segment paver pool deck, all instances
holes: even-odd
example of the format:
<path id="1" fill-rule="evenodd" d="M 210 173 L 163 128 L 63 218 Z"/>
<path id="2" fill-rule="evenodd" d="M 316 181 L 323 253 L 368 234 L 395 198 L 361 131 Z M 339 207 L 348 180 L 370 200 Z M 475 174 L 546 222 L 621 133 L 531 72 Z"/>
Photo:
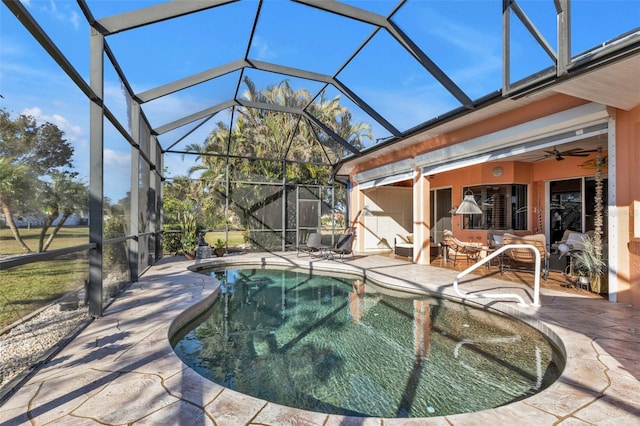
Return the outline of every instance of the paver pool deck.
<path id="1" fill-rule="evenodd" d="M 480 412 L 422 419 L 385 419 L 336 416 L 294 409 L 244 395 L 211 382 L 184 365 L 170 347 L 169 336 L 213 301 L 219 284 L 211 277 L 190 271 L 188 267 L 220 263 L 257 263 L 345 272 L 365 272 L 367 276 L 394 286 L 455 296 L 452 285 L 457 272 L 441 268 L 416 265 L 382 256 L 361 256 L 344 262 L 297 257 L 295 253 L 257 253 L 192 261 L 164 259 L 152 267 L 111 304 L 102 317 L 94 320 L 0 407 L 0 425 L 42 425 L 46 424 L 115 425 L 129 424 L 172 425 L 466 425 L 474 424 L 545 425 L 640 425 L 640 309 L 578 294 L 541 288 L 541 306 L 521 307 L 512 301 L 478 300 L 496 309 L 531 317 L 561 338 L 567 357 L 566 368 L 558 381 L 540 393 L 524 400 Z M 462 279 L 463 291 L 516 292 L 529 301 L 533 300 L 533 288 L 488 277 L 470 276 Z"/>

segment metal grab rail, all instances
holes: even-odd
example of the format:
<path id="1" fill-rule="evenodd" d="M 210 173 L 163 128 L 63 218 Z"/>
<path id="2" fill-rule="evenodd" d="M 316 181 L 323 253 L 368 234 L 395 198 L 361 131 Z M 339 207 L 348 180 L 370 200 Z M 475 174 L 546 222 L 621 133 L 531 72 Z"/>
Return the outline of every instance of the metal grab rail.
<path id="1" fill-rule="evenodd" d="M 476 269 L 482 266 L 507 250 L 514 248 L 521 248 L 533 250 L 536 259 L 535 266 L 534 289 L 534 299 L 531 306 L 540 306 L 540 268 L 541 258 L 540 253 L 535 246 L 527 244 L 510 244 L 501 247 L 497 250 L 481 260 L 472 265 L 458 274 L 454 279 L 453 286 L 456 293 L 463 298 L 513 298 L 519 301 L 519 306 L 529 306 L 520 295 L 512 293 L 462 293 L 458 287 L 460 279 Z"/>

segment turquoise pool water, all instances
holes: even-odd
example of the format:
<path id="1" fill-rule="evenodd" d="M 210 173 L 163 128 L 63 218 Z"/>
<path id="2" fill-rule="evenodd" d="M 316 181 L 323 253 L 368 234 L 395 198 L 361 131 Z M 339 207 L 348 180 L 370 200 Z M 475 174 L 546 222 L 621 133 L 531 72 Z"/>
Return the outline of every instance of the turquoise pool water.
<path id="1" fill-rule="evenodd" d="M 446 300 L 392 291 L 354 277 L 334 277 L 298 271 L 257 268 L 208 271 L 221 281 L 221 293 L 207 313 L 196 319 L 172 338 L 172 346 L 182 360 L 202 375 L 215 382 L 243 393 L 272 402 L 318 412 L 367 417 L 430 417 L 477 411 L 503 405 L 533 395 L 555 381 L 561 372 L 561 359 L 545 336 L 522 322 Z"/>

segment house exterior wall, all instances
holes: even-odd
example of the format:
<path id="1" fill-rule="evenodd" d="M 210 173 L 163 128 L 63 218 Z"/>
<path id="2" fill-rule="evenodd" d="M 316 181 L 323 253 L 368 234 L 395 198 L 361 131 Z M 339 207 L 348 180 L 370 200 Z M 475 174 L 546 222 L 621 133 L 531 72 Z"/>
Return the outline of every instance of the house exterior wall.
<path id="1" fill-rule="evenodd" d="M 636 170 L 640 162 L 640 105 L 629 111 L 610 109 L 609 114 L 614 120 L 615 152 L 609 153 L 609 161 L 615 161 L 615 175 L 611 177 L 615 194 L 615 206 L 609 206 L 609 247 L 615 251 L 611 257 L 610 269 L 615 272 L 615 285 L 611 290 L 617 294 L 611 299 L 640 306 L 640 220 L 633 221 L 640 212 L 640 179 Z M 459 205 L 463 197 L 463 186 L 513 183 L 528 184 L 529 210 L 528 230 L 519 233 L 530 233 L 545 232 L 548 211 L 545 189 L 546 181 L 594 176 L 596 170 L 579 167 L 584 161 L 594 158 L 594 154 L 590 157 L 566 157 L 559 168 L 558 162 L 550 160 L 531 163 L 508 161 L 484 163 L 429 176 L 429 188 L 452 187 L 452 205 Z M 584 100 L 564 95 L 555 95 L 520 109 L 450 133 L 417 143 L 411 147 L 360 164 L 352 171 L 351 178 L 357 173 L 384 165 L 411 158 L 429 151 L 463 142 L 481 136 L 586 104 Z M 462 218 L 454 215 L 452 222 L 453 230 L 460 239 L 470 241 L 487 241 L 487 230 L 462 230 Z M 502 176 L 494 176 L 492 170 L 498 166 L 503 168 Z M 423 196 L 428 199 L 429 195 L 427 191 Z"/>
<path id="2" fill-rule="evenodd" d="M 610 216 L 615 218 L 615 230 L 618 243 L 616 253 L 618 260 L 618 267 L 615 271 L 617 282 L 617 301 L 640 306 L 640 220 L 638 216 L 640 212 L 640 174 L 638 170 L 640 166 L 640 105 L 629 111 L 615 110 L 615 117 L 616 151 L 615 155 L 616 177 L 615 193 L 616 197 L 616 205 L 610 208 Z"/>

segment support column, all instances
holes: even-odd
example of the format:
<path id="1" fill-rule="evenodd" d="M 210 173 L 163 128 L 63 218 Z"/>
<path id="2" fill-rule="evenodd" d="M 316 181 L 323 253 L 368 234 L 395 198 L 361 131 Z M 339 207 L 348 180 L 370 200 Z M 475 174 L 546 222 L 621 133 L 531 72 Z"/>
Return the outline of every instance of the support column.
<path id="1" fill-rule="evenodd" d="M 556 74 L 560 77 L 568 74 L 567 69 L 571 59 L 571 25 L 570 0 L 556 0 L 554 3 L 556 7 L 557 19 L 557 43 L 558 57 Z"/>
<path id="2" fill-rule="evenodd" d="M 159 238 L 158 245 L 159 248 L 156 259 L 157 260 L 163 257 L 163 242 L 164 236 L 163 232 L 164 218 L 164 179 L 164 161 L 165 155 L 162 151 L 161 147 L 158 145 L 158 157 L 157 172 L 159 173 L 158 182 L 157 200 L 158 212 L 158 234 Z M 157 145 L 158 143 L 157 138 L 154 137 L 154 141 Z"/>
<path id="3" fill-rule="evenodd" d="M 103 229 L 103 160 L 104 112 L 103 108 L 104 88 L 104 36 L 97 31 L 91 28 L 90 43 L 90 85 L 92 90 L 96 95 L 98 99 L 92 99 L 90 103 L 90 171 L 89 230 L 90 234 L 89 239 L 90 243 L 94 243 L 97 247 L 89 251 L 89 280 L 87 288 L 87 296 L 89 304 L 89 315 L 96 317 L 101 316 L 103 311 L 102 301 L 103 295 L 102 281 L 103 273 L 102 269 Z"/>
<path id="4" fill-rule="evenodd" d="M 131 115 L 130 119 L 131 125 L 130 133 L 138 146 L 131 146 L 130 194 L 129 229 L 129 234 L 135 234 L 136 237 L 128 240 L 130 278 L 131 282 L 137 282 L 139 273 L 139 241 L 140 237 L 139 216 L 139 176 L 140 160 L 139 147 L 142 146 L 140 138 L 140 104 L 136 101 L 132 101 Z"/>
<path id="5" fill-rule="evenodd" d="M 350 206 L 348 226 L 355 230 L 356 239 L 355 243 L 356 251 L 362 253 L 365 251 L 364 241 L 365 239 L 364 220 L 362 216 L 364 205 L 364 194 L 360 191 L 358 183 L 353 183 L 348 189 L 349 206 Z"/>
<path id="6" fill-rule="evenodd" d="M 162 184 L 161 183 L 160 176 L 161 168 L 159 168 L 161 163 L 160 158 L 161 147 L 159 145 L 156 137 L 151 136 L 149 131 L 148 135 L 150 142 L 150 155 L 149 157 L 152 163 L 150 178 L 150 186 L 153 196 L 153 212 L 151 218 L 149 230 L 153 232 L 153 243 L 154 241 L 153 251 L 154 255 L 152 260 L 152 264 L 155 264 L 159 258 L 162 248 L 160 244 L 161 238 L 160 239 L 161 232 L 160 211 L 161 199 L 160 197 Z"/>
<path id="7" fill-rule="evenodd" d="M 288 206 L 287 199 L 286 176 L 286 161 L 284 158 L 282 161 L 282 171 L 281 169 L 282 177 L 281 182 L 282 186 L 282 190 L 281 194 L 282 200 L 281 219 L 282 223 L 281 238 L 282 240 L 281 245 L 281 249 L 283 252 L 286 251 L 287 241 L 286 242 L 287 220 L 287 210 Z M 296 239 L 295 245 L 297 246 L 299 242 Z"/>
<path id="8" fill-rule="evenodd" d="M 422 174 L 421 169 L 417 168 L 414 176 L 413 189 L 413 232 L 414 236 L 413 263 L 425 265 L 430 264 L 430 232 L 431 228 L 430 217 L 430 212 L 431 208 L 430 201 L 430 183 L 427 176 Z"/>

